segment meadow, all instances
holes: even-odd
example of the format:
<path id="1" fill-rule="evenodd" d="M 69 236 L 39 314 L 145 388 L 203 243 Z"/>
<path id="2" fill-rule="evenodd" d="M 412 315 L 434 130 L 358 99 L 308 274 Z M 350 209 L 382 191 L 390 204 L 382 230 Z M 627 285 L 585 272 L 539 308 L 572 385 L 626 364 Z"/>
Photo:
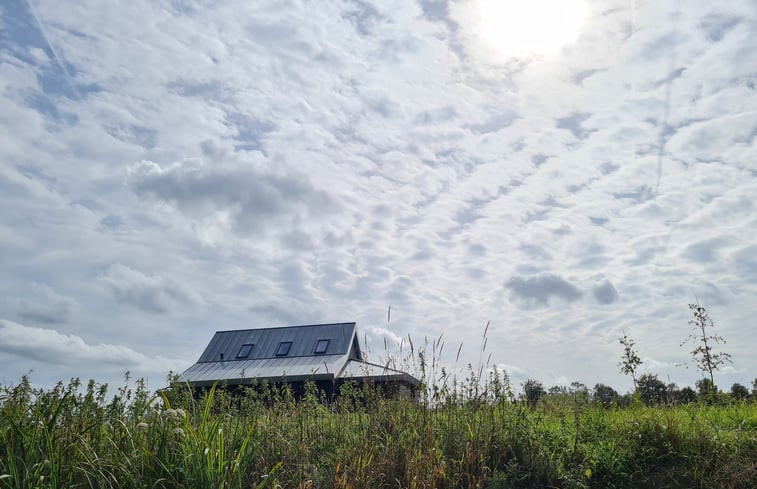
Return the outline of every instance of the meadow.
<path id="1" fill-rule="evenodd" d="M 176 384 L 157 394 L 148 390 L 142 381 L 127 383 L 115 392 L 93 381 L 83 386 L 76 380 L 47 389 L 34 389 L 26 379 L 0 390 L 0 487 L 5 488 L 404 488 L 613 488 L 636 487 L 665 488 L 757 488 L 757 402 L 723 400 L 719 402 L 645 406 L 636 395 L 624 406 L 602 404 L 577 393 L 544 396 L 534 405 L 514 399 L 506 379 L 495 374 L 485 382 L 472 381 L 423 389 L 417 399 L 384 397 L 374 389 L 347 385 L 337 399 L 328 402 L 312 388 L 298 401 L 287 388 L 260 386 L 233 394 L 218 387 L 197 398 L 186 386 Z"/>

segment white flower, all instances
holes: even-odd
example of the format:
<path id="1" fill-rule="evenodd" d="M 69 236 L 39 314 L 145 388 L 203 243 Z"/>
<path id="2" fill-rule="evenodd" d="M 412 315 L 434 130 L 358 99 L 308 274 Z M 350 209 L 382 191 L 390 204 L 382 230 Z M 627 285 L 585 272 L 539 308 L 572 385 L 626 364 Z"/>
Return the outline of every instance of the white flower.
<path id="1" fill-rule="evenodd" d="M 176 409 L 168 409 L 163 413 L 165 418 L 166 419 L 170 421 L 175 421 L 181 419 L 181 415 L 179 413 Z"/>
<path id="2" fill-rule="evenodd" d="M 136 427 L 138 431 L 147 431 L 147 430 L 149 427 L 148 423 L 144 422 L 141 422 L 137 424 Z"/>

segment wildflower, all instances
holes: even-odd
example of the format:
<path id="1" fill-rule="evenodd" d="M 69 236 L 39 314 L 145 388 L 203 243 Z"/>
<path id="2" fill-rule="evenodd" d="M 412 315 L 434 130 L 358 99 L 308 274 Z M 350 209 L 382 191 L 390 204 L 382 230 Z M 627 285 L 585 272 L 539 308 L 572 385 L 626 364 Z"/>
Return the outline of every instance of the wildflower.
<path id="1" fill-rule="evenodd" d="M 166 419 L 170 421 L 175 421 L 180 419 L 180 415 L 176 409 L 167 409 L 164 413 L 165 420 Z"/>
<path id="2" fill-rule="evenodd" d="M 175 410 L 179 418 L 182 419 L 186 418 L 187 415 L 185 410 L 180 408 Z"/>
<path id="3" fill-rule="evenodd" d="M 147 430 L 149 427 L 148 423 L 144 422 L 139 422 L 136 426 L 137 430 L 140 431 L 147 431 Z"/>
<path id="4" fill-rule="evenodd" d="M 175 427 L 172 431 L 173 434 L 179 437 L 183 437 L 184 435 L 184 431 L 182 428 L 178 427 L 176 429 Z"/>

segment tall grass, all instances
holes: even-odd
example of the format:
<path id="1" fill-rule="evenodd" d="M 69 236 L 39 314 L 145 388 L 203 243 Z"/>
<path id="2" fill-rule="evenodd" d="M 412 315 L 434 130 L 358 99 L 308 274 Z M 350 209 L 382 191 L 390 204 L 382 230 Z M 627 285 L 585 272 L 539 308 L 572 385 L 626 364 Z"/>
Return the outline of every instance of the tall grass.
<path id="1" fill-rule="evenodd" d="M 368 387 L 347 386 L 337 400 L 327 404 L 312 386 L 301 400 L 295 401 L 289 388 L 266 386 L 233 395 L 227 390 L 213 388 L 198 399 L 184 386 L 176 384 L 160 395 L 151 395 L 143 383 L 127 384 L 111 396 L 105 386 L 92 382 L 82 387 L 77 380 L 45 390 L 32 388 L 27 380 L 0 389 L 0 488 L 312 488 L 327 487 L 350 488 L 515 488 L 538 487 L 585 488 L 640 487 L 757 488 L 757 403 L 648 407 L 636 402 L 625 408 L 605 407 L 582 396 L 547 396 L 534 407 L 513 400 L 506 377 L 494 372 L 484 383 L 472 368 L 468 381 L 426 386 L 419 399 L 386 398 Z"/>

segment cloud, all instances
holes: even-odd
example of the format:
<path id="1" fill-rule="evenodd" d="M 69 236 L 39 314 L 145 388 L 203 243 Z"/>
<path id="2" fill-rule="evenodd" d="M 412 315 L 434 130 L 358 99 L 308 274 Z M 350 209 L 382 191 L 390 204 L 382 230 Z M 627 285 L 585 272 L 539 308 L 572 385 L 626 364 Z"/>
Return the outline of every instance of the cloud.
<path id="1" fill-rule="evenodd" d="M 110 291 L 119 302 L 130 305 L 151 313 L 167 313 L 181 306 L 191 305 L 200 301 L 192 290 L 169 279 L 158 276 L 150 276 L 121 264 L 117 263 L 110 266 L 106 272 L 100 277 L 100 281 L 108 286 Z"/>
<path id="2" fill-rule="evenodd" d="M 711 262 L 717 259 L 719 255 L 719 249 L 729 244 L 730 240 L 725 237 L 717 237 L 701 240 L 687 245 L 683 253 L 685 257 L 691 260 L 702 263 Z"/>
<path id="3" fill-rule="evenodd" d="M 505 285 L 505 287 L 511 289 L 514 296 L 525 300 L 547 305 L 552 297 L 561 299 L 568 302 L 572 302 L 580 298 L 583 294 L 577 287 L 559 276 L 552 274 L 547 273 L 529 277 L 513 276 Z"/>
<path id="4" fill-rule="evenodd" d="M 385 325 L 387 303 L 397 307 L 390 329 L 399 338 L 444 334 L 449 343 L 471 342 L 468 325 L 492 322 L 488 348 L 493 360 L 520 366 L 547 384 L 554 374 L 611 384 L 627 381 L 608 365 L 621 329 L 640 325 L 638 344 L 658 347 L 650 356 L 663 359 L 680 349 L 663 325 L 687 323 L 685 304 L 696 295 L 708 302 L 728 304 L 715 314 L 733 348 L 735 362 L 754 372 L 757 365 L 749 346 L 752 297 L 757 294 L 755 130 L 755 80 L 751 60 L 756 26 L 753 0 L 734 0 L 725 8 L 712 5 L 638 2 L 635 9 L 619 0 L 587 16 L 581 36 L 555 56 L 514 60 L 483 40 L 476 0 L 350 1 L 311 7 L 305 2 L 154 4 L 35 1 L 35 12 L 49 37 L 46 41 L 28 8 L 3 8 L 0 58 L 0 210 L 0 249 L 0 316 L 30 326 L 54 327 L 90 342 L 123 345 L 148 354 L 196 357 L 212 329 L 353 320 L 362 325 Z M 17 376 L 29 366 L 3 352 L 0 376 Z M 459 364 L 476 363 L 479 350 L 461 354 Z M 58 66 L 48 40 L 65 66 Z M 493 326 L 506 317 L 507 329 Z"/>
<path id="5" fill-rule="evenodd" d="M 169 203 L 188 217 L 195 219 L 225 215 L 231 220 L 233 229 L 241 233 L 261 233 L 271 225 L 294 221 L 298 222 L 322 216 L 336 209 L 336 203 L 328 193 L 317 189 L 303 176 L 296 173 L 276 174 L 263 172 L 244 166 L 203 165 L 195 161 L 184 161 L 164 168 L 150 161 L 143 161 L 129 167 L 129 186 L 138 195 Z"/>
<path id="6" fill-rule="evenodd" d="M 403 338 L 400 337 L 395 333 L 384 327 L 374 326 L 368 326 L 365 330 L 365 334 L 369 343 L 375 347 L 383 347 L 387 352 L 392 353 L 403 343 Z"/>
<path id="7" fill-rule="evenodd" d="M 32 284 L 29 288 L 24 290 L 24 297 L 10 297 L 5 300 L 11 309 L 15 311 L 16 315 L 22 320 L 33 323 L 44 324 L 60 324 L 69 322 L 75 307 L 75 302 L 72 298 L 61 295 L 48 286 L 39 284 Z"/>
<path id="8" fill-rule="evenodd" d="M 593 286 L 592 292 L 594 296 L 599 304 L 606 305 L 611 304 L 617 301 L 618 297 L 617 291 L 613 285 L 609 280 L 605 280 L 600 283 Z"/>
<path id="9" fill-rule="evenodd" d="M 149 357 L 125 346 L 110 344 L 88 344 L 80 336 L 62 334 L 53 329 L 30 327 L 0 318 L 0 351 L 21 357 L 28 358 L 47 364 L 64 366 L 79 365 L 89 366 L 97 365 L 127 369 L 135 368 L 153 371 L 170 370 L 185 362 L 159 357 Z"/>

